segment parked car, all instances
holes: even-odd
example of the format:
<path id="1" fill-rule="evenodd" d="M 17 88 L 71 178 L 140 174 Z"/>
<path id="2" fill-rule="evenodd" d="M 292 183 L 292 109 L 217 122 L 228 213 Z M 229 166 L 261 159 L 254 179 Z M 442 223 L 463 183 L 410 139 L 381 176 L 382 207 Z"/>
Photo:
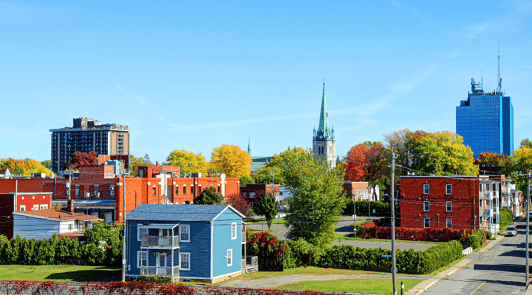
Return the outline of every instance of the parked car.
<path id="1" fill-rule="evenodd" d="M 508 226 L 506 229 L 506 236 L 515 236 L 517 233 L 515 226 Z"/>

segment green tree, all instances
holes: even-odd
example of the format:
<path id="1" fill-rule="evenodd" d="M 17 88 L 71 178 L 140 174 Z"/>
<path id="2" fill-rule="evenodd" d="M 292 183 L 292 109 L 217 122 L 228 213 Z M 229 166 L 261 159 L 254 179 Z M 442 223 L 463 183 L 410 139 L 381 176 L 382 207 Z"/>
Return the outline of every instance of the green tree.
<path id="1" fill-rule="evenodd" d="M 521 140 L 520 145 L 522 147 L 527 147 L 532 148 L 532 141 L 529 140 L 531 139 L 526 138 Z"/>
<path id="2" fill-rule="evenodd" d="M 255 183 L 252 177 L 248 175 L 244 175 L 239 178 L 239 182 L 240 186 L 243 186 L 249 183 L 250 184 L 251 184 Z"/>
<path id="3" fill-rule="evenodd" d="M 454 174 L 467 175 L 474 175 L 478 174 L 478 166 L 474 165 L 473 153 L 470 147 L 463 144 L 463 140 L 462 136 L 448 131 L 429 133 L 421 131 L 407 133 L 408 140 L 404 144 L 410 156 L 411 168 L 432 174 L 445 176 Z"/>
<path id="4" fill-rule="evenodd" d="M 332 169 L 324 162 L 320 159 L 316 159 L 309 154 L 301 153 L 290 161 L 287 161 L 287 167 L 283 170 L 287 171 L 287 182 L 293 189 L 293 196 L 289 201 L 289 214 L 285 218 L 287 227 L 289 228 L 288 237 L 294 240 L 301 238 L 315 245 L 325 245 L 334 240 L 334 233 L 339 216 L 343 210 L 345 199 L 343 195 L 343 180 L 345 171 L 341 168 L 336 169 Z"/>
<path id="5" fill-rule="evenodd" d="M 145 162 L 143 157 L 134 157 L 131 153 L 129 156 L 129 167 L 130 175 L 138 175 L 138 167 L 141 166 L 152 166 L 154 165 L 148 162 Z"/>
<path id="6" fill-rule="evenodd" d="M 201 153 L 195 154 L 191 152 L 183 150 L 173 150 L 165 160 L 171 165 L 180 166 L 180 172 L 185 174 L 194 173 L 207 173 L 209 169 L 209 163 L 205 161 L 205 159 Z"/>
<path id="7" fill-rule="evenodd" d="M 217 193 L 216 189 L 213 187 L 208 187 L 202 191 L 199 195 L 193 199 L 194 204 L 216 205 L 225 203 L 224 202 L 224 196 L 221 194 Z"/>
<path id="8" fill-rule="evenodd" d="M 301 177 L 300 177 L 304 167 L 304 165 L 311 165 L 309 164 L 317 161 L 312 161 L 314 158 L 311 152 L 299 147 L 292 148 L 294 149 L 289 148 L 279 154 L 280 155 L 275 154 L 271 161 L 265 167 L 279 167 L 279 173 L 275 171 L 275 178 L 280 180 L 274 182 L 284 185 L 288 185 L 292 187 L 297 187 L 300 185 Z"/>
<path id="9" fill-rule="evenodd" d="M 282 185 L 286 184 L 282 173 L 281 172 L 281 168 L 278 166 L 266 166 L 257 170 L 254 175 L 255 181 L 257 183 L 270 183 L 274 182 Z"/>
<path id="10" fill-rule="evenodd" d="M 270 194 L 266 194 L 258 198 L 256 205 L 254 207 L 254 212 L 258 214 L 259 215 L 264 215 L 266 221 L 268 226 L 268 230 L 270 230 L 273 219 L 274 219 L 279 211 L 279 208 L 275 201 L 275 198 L 269 195 Z"/>
<path id="11" fill-rule="evenodd" d="M 46 160 L 41 162 L 42 166 L 43 166 L 47 168 L 51 165 L 51 160 Z"/>

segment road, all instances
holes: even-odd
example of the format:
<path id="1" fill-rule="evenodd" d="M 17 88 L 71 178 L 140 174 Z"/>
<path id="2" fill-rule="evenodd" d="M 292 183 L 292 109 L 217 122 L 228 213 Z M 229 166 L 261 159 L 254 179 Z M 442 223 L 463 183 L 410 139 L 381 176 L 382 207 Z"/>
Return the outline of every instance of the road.
<path id="1" fill-rule="evenodd" d="M 484 253 L 474 252 L 466 258 L 475 260 L 467 266 L 435 284 L 423 294 L 439 295 L 448 294 L 525 294 L 525 249 L 526 245 L 525 240 L 525 233 L 526 221 L 516 222 L 517 228 L 517 236 L 503 238 L 500 243 L 495 246 L 489 251 Z"/>

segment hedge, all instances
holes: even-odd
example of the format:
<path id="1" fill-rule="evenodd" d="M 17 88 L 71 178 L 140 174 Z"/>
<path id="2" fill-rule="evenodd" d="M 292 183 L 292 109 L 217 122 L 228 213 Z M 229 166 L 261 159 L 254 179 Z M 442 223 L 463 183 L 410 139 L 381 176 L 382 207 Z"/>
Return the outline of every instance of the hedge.
<path id="1" fill-rule="evenodd" d="M 386 203 L 378 201 L 371 201 L 371 205 L 369 201 L 355 201 L 351 199 L 346 199 L 345 206 L 344 210 L 342 214 L 345 215 L 354 215 L 354 202 L 357 209 L 356 215 L 362 215 L 367 216 L 371 206 L 371 215 L 376 216 L 391 216 L 391 208 L 390 203 Z M 400 211 L 400 207 L 399 203 L 395 203 L 395 211 L 398 215 Z M 374 215 L 373 210 L 376 210 Z"/>

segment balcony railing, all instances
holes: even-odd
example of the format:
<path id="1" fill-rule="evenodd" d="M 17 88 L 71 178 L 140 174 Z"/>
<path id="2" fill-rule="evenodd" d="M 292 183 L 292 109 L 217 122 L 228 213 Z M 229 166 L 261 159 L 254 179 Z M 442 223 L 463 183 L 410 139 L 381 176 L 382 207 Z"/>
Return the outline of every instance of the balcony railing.
<path id="1" fill-rule="evenodd" d="M 172 267 L 167 267 L 147 266 L 142 266 L 140 267 L 141 275 L 144 276 L 168 276 L 168 277 L 172 276 Z M 179 266 L 175 266 L 173 267 L 174 271 L 174 276 L 178 276 L 179 274 Z"/>
<path id="2" fill-rule="evenodd" d="M 480 195 L 480 199 L 489 199 L 490 197 L 490 193 L 488 192 L 480 192 L 479 195 Z"/>
<path id="3" fill-rule="evenodd" d="M 482 209 L 481 214 L 481 216 L 490 216 L 491 214 L 490 215 L 490 210 L 488 209 Z"/>
<path id="4" fill-rule="evenodd" d="M 174 248 L 178 248 L 179 246 L 179 237 L 177 236 L 142 236 L 141 239 L 141 247 L 153 247 L 170 248 L 170 247 Z"/>

